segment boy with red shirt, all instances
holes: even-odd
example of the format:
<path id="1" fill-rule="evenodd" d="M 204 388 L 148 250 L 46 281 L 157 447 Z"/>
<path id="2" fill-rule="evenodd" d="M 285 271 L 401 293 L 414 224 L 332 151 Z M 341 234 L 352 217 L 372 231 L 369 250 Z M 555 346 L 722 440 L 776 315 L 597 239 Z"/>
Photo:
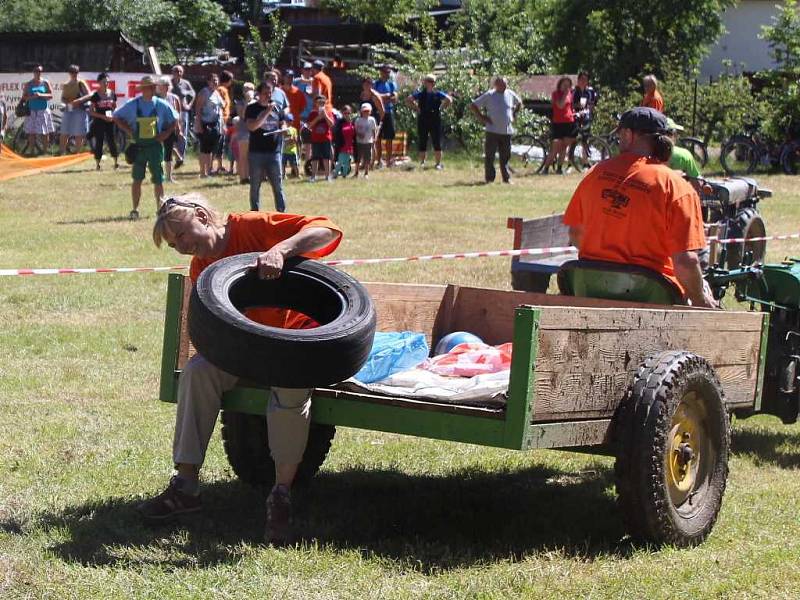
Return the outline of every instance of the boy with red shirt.
<path id="1" fill-rule="evenodd" d="M 322 161 L 326 180 L 331 181 L 330 166 L 331 168 L 332 150 L 331 146 L 332 138 L 332 127 L 334 123 L 334 115 L 326 106 L 326 97 L 320 94 L 315 97 L 315 107 L 309 115 L 308 120 L 308 127 L 311 132 L 312 155 L 311 156 L 313 173 L 308 182 L 315 182 L 319 166 L 319 161 Z"/>

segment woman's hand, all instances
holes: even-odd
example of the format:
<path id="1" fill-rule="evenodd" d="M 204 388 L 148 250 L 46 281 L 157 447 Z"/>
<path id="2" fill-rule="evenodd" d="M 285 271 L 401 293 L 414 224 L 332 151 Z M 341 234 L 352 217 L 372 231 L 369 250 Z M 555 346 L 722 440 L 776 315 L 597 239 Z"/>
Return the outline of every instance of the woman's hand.
<path id="1" fill-rule="evenodd" d="M 276 279 L 281 275 L 284 264 L 284 256 L 280 249 L 273 248 L 268 251 L 258 256 L 256 263 L 254 267 L 256 269 L 258 277 L 262 279 Z"/>

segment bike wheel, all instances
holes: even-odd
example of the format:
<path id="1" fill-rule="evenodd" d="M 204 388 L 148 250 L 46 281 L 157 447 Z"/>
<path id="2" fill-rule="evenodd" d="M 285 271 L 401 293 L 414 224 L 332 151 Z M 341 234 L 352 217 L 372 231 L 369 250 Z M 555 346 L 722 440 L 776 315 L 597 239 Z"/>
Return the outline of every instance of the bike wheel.
<path id="1" fill-rule="evenodd" d="M 705 167 L 708 162 L 708 153 L 706 145 L 701 139 L 694 137 L 683 137 L 678 140 L 678 145 L 690 151 L 696 162 L 700 168 Z"/>
<path id="2" fill-rule="evenodd" d="M 525 134 L 521 134 L 513 137 L 511 143 L 511 158 L 509 164 L 511 170 L 517 177 L 526 173 L 538 173 L 541 168 L 547 153 L 546 148 L 543 142 L 534 136 Z"/>
<path id="3" fill-rule="evenodd" d="M 786 144 L 782 151 L 780 159 L 783 170 L 787 175 L 797 175 L 800 171 L 800 141 L 793 141 Z"/>
<path id="4" fill-rule="evenodd" d="M 602 161 L 608 159 L 611 155 L 611 150 L 608 144 L 603 138 L 596 136 L 590 136 L 584 140 L 578 139 L 575 145 L 571 158 L 572 165 L 576 171 L 581 172 L 590 168 Z"/>
<path id="5" fill-rule="evenodd" d="M 750 140 L 746 138 L 732 138 L 723 145 L 721 150 L 720 161 L 724 170 L 727 175 L 739 175 L 752 173 L 755 169 L 758 162 L 758 151 L 756 145 Z"/>

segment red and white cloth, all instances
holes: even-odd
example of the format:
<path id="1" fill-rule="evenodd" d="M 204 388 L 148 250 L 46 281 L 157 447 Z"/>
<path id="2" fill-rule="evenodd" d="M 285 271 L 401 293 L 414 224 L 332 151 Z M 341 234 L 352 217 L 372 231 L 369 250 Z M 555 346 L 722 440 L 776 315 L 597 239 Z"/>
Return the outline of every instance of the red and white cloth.
<path id="1" fill-rule="evenodd" d="M 463 343 L 457 345 L 447 353 L 429 358 L 419 367 L 439 375 L 453 377 L 472 377 L 485 374 L 494 373 L 510 369 L 512 356 L 512 343 L 506 343 L 496 346 L 492 346 L 482 343 Z"/>

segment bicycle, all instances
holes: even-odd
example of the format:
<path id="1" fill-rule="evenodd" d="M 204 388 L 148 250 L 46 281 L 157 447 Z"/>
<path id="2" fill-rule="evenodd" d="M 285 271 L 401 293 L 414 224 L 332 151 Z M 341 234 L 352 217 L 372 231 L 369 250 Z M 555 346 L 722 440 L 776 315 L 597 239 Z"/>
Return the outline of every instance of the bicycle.
<path id="1" fill-rule="evenodd" d="M 568 151 L 568 162 L 577 172 L 581 172 L 612 156 L 612 148 L 604 136 L 590 135 L 590 123 L 579 125 L 577 139 L 570 147 Z"/>
<path id="2" fill-rule="evenodd" d="M 790 138 L 778 143 L 768 138 L 754 124 L 746 127 L 744 134 L 736 134 L 730 137 L 722 146 L 720 160 L 724 170 L 728 176 L 747 174 L 754 172 L 759 165 L 769 168 L 782 167 L 787 174 L 796 174 L 800 156 L 800 140 Z"/>
<path id="3" fill-rule="evenodd" d="M 702 139 L 691 136 L 685 136 L 687 137 L 682 137 L 677 140 L 677 145 L 690 151 L 695 161 L 702 170 L 707 164 L 709 159 L 708 155 L 707 144 Z"/>

